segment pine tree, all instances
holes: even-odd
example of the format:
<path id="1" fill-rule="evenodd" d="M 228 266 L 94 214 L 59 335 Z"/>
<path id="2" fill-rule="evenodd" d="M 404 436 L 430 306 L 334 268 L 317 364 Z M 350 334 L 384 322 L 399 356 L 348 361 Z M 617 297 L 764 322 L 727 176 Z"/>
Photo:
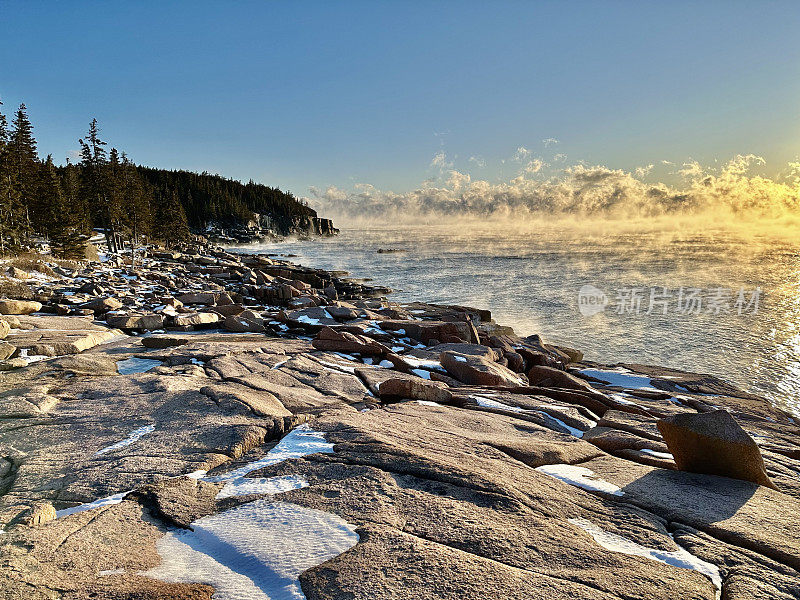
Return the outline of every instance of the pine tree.
<path id="1" fill-rule="evenodd" d="M 135 267 L 135 253 L 141 237 L 149 235 L 152 223 L 151 202 L 149 191 L 141 179 L 134 164 L 129 161 L 127 156 L 123 151 L 120 169 L 120 179 L 119 177 L 122 221 L 123 227 L 130 241 L 131 249 L 131 259 L 132 267 Z"/>
<path id="2" fill-rule="evenodd" d="M 60 179 L 52 160 L 52 155 L 48 155 L 45 161 L 39 166 L 38 187 L 35 201 L 32 205 L 36 208 L 32 213 L 32 222 L 35 230 L 48 238 L 58 229 L 65 218 L 66 206 L 63 198 Z"/>
<path id="3" fill-rule="evenodd" d="M 19 106 L 12 123 L 12 127 L 7 148 L 11 174 L 10 182 L 14 192 L 15 203 L 11 207 L 10 215 L 12 231 L 17 238 L 17 243 L 21 244 L 29 235 L 31 231 L 31 223 L 30 214 L 35 205 L 37 198 L 38 174 L 38 158 L 35 141 L 31 124 L 27 114 L 27 109 L 24 103 Z"/>
<path id="4" fill-rule="evenodd" d="M 173 189 L 169 194 L 165 191 L 160 193 L 156 209 L 157 218 L 154 223 L 154 235 L 159 240 L 168 248 L 188 239 L 190 235 L 185 212 L 180 202 L 177 192 Z"/>
<path id="5" fill-rule="evenodd" d="M 0 111 L 0 255 L 5 254 L 12 243 L 12 213 L 15 202 L 15 193 L 12 184 L 12 172 L 8 147 L 9 139 L 8 123 L 6 117 Z"/>
<path id="6" fill-rule="evenodd" d="M 92 216 L 95 224 L 101 224 L 104 230 L 109 250 L 115 252 L 117 251 L 113 217 L 113 211 L 109 194 L 107 176 L 107 157 L 105 148 L 106 142 L 101 140 L 99 136 L 100 131 L 96 119 L 93 119 L 90 124 L 88 135 L 85 139 L 78 139 L 81 147 L 84 193 L 88 204 L 92 209 Z"/>

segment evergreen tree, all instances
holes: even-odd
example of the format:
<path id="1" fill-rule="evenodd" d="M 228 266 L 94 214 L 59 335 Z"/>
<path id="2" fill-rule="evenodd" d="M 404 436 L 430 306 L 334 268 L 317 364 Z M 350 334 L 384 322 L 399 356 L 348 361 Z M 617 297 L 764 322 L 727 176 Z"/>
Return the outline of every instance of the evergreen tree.
<path id="1" fill-rule="evenodd" d="M 105 148 L 106 142 L 100 139 L 99 135 L 100 131 L 96 119 L 91 121 L 87 137 L 79 140 L 81 148 L 84 194 L 92 211 L 92 217 L 94 224 L 99 224 L 104 230 L 108 247 L 113 251 L 117 251 L 113 217 L 113 211 L 109 194 L 107 176 L 107 156 Z"/>
<path id="2" fill-rule="evenodd" d="M 36 209 L 32 212 L 32 224 L 35 231 L 47 237 L 56 231 L 64 220 L 67 209 L 63 198 L 60 179 L 52 160 L 52 155 L 48 155 L 44 163 L 40 164 L 39 171 L 37 196 L 32 206 Z"/>
<path id="3" fill-rule="evenodd" d="M 12 213 L 16 202 L 14 189 L 12 185 L 12 171 L 9 150 L 9 135 L 7 118 L 0 111 L 0 254 L 4 254 L 13 243 Z"/>
<path id="4" fill-rule="evenodd" d="M 37 200 L 38 174 L 38 168 L 39 164 L 35 141 L 31 124 L 27 114 L 27 109 L 24 103 L 19 106 L 14 118 L 8 144 L 8 156 L 11 172 L 11 185 L 14 190 L 14 197 L 15 201 L 10 210 L 11 227 L 17 238 L 17 243 L 21 244 L 27 238 L 31 231 L 31 223 L 30 214 Z"/>
<path id="5" fill-rule="evenodd" d="M 165 192 L 159 194 L 156 210 L 158 217 L 154 223 L 154 236 L 168 248 L 175 246 L 179 242 L 187 240 L 190 236 L 190 232 L 187 223 L 186 215 L 178 197 L 177 191 L 173 190 L 169 193 Z"/>

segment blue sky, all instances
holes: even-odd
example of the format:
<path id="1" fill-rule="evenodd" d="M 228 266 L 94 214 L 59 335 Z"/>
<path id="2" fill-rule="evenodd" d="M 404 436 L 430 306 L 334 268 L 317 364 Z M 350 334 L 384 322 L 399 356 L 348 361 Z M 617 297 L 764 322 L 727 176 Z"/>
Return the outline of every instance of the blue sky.
<path id="1" fill-rule="evenodd" d="M 767 171 L 776 172 L 800 153 L 800 2 L 284 2 L 0 2 L 0 93 L 6 115 L 23 99 L 28 105 L 42 154 L 51 153 L 61 163 L 95 116 L 106 138 L 137 161 L 155 166 L 215 172 L 245 180 L 250 178 L 306 195 L 310 186 L 348 186 L 360 182 L 404 192 L 451 167 L 491 181 L 513 177 L 519 165 L 509 160 L 520 146 L 550 165 L 582 161 L 625 169 L 662 161 L 714 163 L 740 153 L 755 153 L 767 159 Z M 446 153 L 441 165 L 430 164 L 438 152 Z"/>

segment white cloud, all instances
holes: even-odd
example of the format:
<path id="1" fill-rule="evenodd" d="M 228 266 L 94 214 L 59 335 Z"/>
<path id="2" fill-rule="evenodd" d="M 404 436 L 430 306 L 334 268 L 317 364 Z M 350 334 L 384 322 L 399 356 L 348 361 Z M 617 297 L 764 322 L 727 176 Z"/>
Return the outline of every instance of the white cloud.
<path id="1" fill-rule="evenodd" d="M 565 162 L 567 158 L 567 155 L 562 153 L 557 153 L 559 154 L 554 155 L 553 160 L 555 162 Z"/>
<path id="2" fill-rule="evenodd" d="M 350 192 L 331 186 L 323 190 L 312 188 L 309 203 L 332 218 L 365 217 L 400 219 L 430 215 L 523 217 L 527 215 L 597 215 L 635 217 L 703 213 L 750 214 L 772 217 L 790 215 L 800 216 L 800 182 L 789 178 L 783 183 L 748 173 L 754 166 L 763 164 L 763 159 L 753 155 L 739 155 L 715 168 L 703 167 L 695 161 L 686 162 L 680 172 L 687 178 L 684 187 L 675 187 L 662 183 L 646 183 L 637 173 L 595 165 L 578 164 L 564 168 L 559 174 L 546 178 L 528 178 L 521 174 L 507 181 L 490 182 L 449 168 L 446 182 L 427 180 L 413 191 L 398 193 L 379 189 L 369 184 L 357 184 Z M 447 157 L 442 152 L 434 165 L 443 168 L 447 163 Z M 529 163 L 533 172 L 543 168 L 532 159 Z"/>
<path id="3" fill-rule="evenodd" d="M 649 164 L 649 165 L 638 167 L 634 170 L 636 177 L 642 178 L 648 175 L 654 168 L 654 164 Z"/>
<path id="4" fill-rule="evenodd" d="M 453 167 L 453 162 L 448 162 L 446 153 L 443 151 L 438 151 L 434 156 L 430 163 L 430 167 L 438 168 L 442 173 L 445 170 Z"/>
<path id="5" fill-rule="evenodd" d="M 544 167 L 548 165 L 539 158 L 535 158 L 527 163 L 524 169 L 524 173 L 530 174 L 537 173 Z"/>
<path id="6" fill-rule="evenodd" d="M 521 145 L 516 151 L 512 158 L 516 162 L 521 162 L 527 159 L 530 155 L 530 151 Z"/>
<path id="7" fill-rule="evenodd" d="M 484 158 L 480 156 L 471 156 L 468 160 L 470 161 L 469 162 L 474 164 L 479 168 L 483 168 L 486 166 L 486 162 Z"/>
<path id="8" fill-rule="evenodd" d="M 542 144 L 543 143 L 545 147 L 548 147 L 559 143 L 559 140 L 555 138 L 549 137 L 551 138 L 546 138 L 542 140 Z"/>

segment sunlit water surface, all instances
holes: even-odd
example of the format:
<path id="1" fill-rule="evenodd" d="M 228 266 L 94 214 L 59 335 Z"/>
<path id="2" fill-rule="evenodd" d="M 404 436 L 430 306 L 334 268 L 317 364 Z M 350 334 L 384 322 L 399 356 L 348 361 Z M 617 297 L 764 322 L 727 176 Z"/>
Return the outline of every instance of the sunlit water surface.
<path id="1" fill-rule="evenodd" d="M 392 300 L 462 304 L 491 309 L 496 322 L 512 326 L 519 335 L 539 333 L 548 341 L 581 349 L 589 360 L 656 364 L 716 375 L 749 391 L 767 396 L 776 404 L 800 416 L 800 239 L 766 230 L 761 233 L 708 228 L 690 232 L 676 227 L 619 227 L 609 223 L 586 225 L 469 226 L 450 223 L 446 225 L 387 227 L 373 226 L 345 229 L 335 238 L 268 244 L 247 249 L 298 255 L 292 260 L 308 266 L 345 271 L 395 289 Z M 578 309 L 578 290 L 589 283 L 606 292 L 610 303 L 604 312 L 586 317 Z M 702 314 L 688 314 L 678 311 L 677 293 L 680 288 L 701 288 L 706 299 Z M 708 295 L 720 288 L 732 290 L 731 313 L 705 313 Z M 619 314 L 618 289 L 644 287 L 641 309 Z M 666 288 L 676 296 L 666 300 L 669 313 L 647 312 L 651 287 Z M 762 291 L 757 312 L 751 307 L 740 315 L 734 303 L 741 287 L 749 294 L 758 286 Z M 377 253 L 378 248 L 401 249 L 400 253 Z"/>

